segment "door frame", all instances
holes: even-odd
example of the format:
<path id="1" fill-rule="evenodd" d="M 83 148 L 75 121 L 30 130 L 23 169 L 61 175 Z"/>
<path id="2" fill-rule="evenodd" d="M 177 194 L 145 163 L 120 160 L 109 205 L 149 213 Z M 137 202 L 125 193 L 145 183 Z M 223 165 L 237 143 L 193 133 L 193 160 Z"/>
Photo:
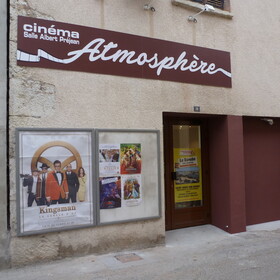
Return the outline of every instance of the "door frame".
<path id="1" fill-rule="evenodd" d="M 164 112 L 163 117 L 164 155 L 164 166 L 165 188 L 165 212 L 166 230 L 170 230 L 180 228 L 205 224 L 209 224 L 211 221 L 210 192 L 209 165 L 208 138 L 208 122 L 204 115 Z M 193 216 L 194 220 L 190 222 L 188 221 L 179 224 L 174 215 L 186 215 L 183 211 L 177 210 L 175 212 L 174 203 L 174 184 L 171 175 L 171 171 L 173 171 L 173 141 L 171 133 L 173 124 L 182 124 L 201 125 L 201 149 L 202 161 L 203 203 L 202 207 L 187 208 L 188 213 Z"/>

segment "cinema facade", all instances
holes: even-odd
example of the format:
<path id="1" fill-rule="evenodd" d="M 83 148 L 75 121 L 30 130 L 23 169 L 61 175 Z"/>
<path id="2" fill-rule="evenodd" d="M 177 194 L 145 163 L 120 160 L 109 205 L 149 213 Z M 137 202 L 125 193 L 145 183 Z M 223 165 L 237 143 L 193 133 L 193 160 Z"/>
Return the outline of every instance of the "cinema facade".
<path id="1" fill-rule="evenodd" d="M 56 1 L 48 1 L 41 6 L 39 0 L 26 1 L 11 1 L 1 12 L 9 18 L 8 35 L 1 29 L 3 48 L 7 45 L 7 54 L 1 54 L 2 76 L 1 97 L 9 107 L 3 106 L 3 143 L 1 147 L 1 162 L 8 162 L 8 170 L 1 168 L 2 181 L 1 216 L 1 266 L 6 267 L 70 256 L 138 249 L 165 244 L 165 231 L 207 224 L 211 224 L 231 234 L 246 231 L 246 226 L 280 219 L 279 195 L 279 145 L 280 135 L 279 102 L 279 54 L 275 51 L 280 39 L 274 34 L 278 24 L 273 15 L 267 20 L 258 17 L 260 8 L 263 14 L 275 13 L 260 0 L 252 6 L 241 1 L 192 1 L 188 0 L 144 1 L 85 1 L 81 4 L 66 1 L 63 9 L 57 7 Z M 5 64 L 9 64 L 9 72 L 6 76 Z M 205 8 L 205 4 L 212 6 L 215 10 Z"/>

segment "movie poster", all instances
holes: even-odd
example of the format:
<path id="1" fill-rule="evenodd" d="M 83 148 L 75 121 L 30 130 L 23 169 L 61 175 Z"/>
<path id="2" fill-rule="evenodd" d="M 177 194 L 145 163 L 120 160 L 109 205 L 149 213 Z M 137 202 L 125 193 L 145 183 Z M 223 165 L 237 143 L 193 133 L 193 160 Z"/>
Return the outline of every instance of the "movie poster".
<path id="1" fill-rule="evenodd" d="M 102 176 L 110 176 L 119 175 L 120 173 L 120 145 L 118 144 L 100 144 L 99 147 L 99 175 Z"/>
<path id="2" fill-rule="evenodd" d="M 121 167 L 121 174 L 141 174 L 141 167 L 142 163 L 141 154 L 141 144 L 122 144 L 120 145 L 121 153 L 121 163 L 120 161 Z"/>
<path id="3" fill-rule="evenodd" d="M 100 209 L 107 209 L 118 208 L 122 206 L 121 199 L 121 181 L 120 177 L 106 177 L 104 178 L 100 178 L 99 182 L 100 188 Z"/>
<path id="4" fill-rule="evenodd" d="M 65 229 L 92 225 L 94 222 L 93 216 L 92 171 L 92 142 L 91 131 L 63 131 L 55 130 L 45 131 L 33 130 L 29 131 L 25 130 L 18 130 L 18 184 L 17 188 L 18 194 L 18 203 L 20 219 L 19 234 L 29 234 Z"/>
<path id="5" fill-rule="evenodd" d="M 137 174 L 133 175 L 123 175 L 122 177 L 122 181 L 123 199 L 125 206 L 136 206 L 140 204 L 142 200 L 141 180 L 141 175 Z"/>
<path id="6" fill-rule="evenodd" d="M 176 178 L 174 182 L 174 190 L 175 204 L 176 208 L 187 207 L 202 206 L 202 177 L 201 156 L 201 152 L 200 148 L 185 149 L 179 148 L 174 148 L 174 170 L 176 173 Z"/>
<path id="7" fill-rule="evenodd" d="M 99 144 L 99 176 L 100 198 L 100 209 L 111 209 L 129 206 L 136 206 L 140 204 L 142 200 L 141 193 L 141 170 L 142 164 L 141 147 L 141 143 L 134 143 L 130 144 L 126 143 L 122 143 L 118 144 Z"/>

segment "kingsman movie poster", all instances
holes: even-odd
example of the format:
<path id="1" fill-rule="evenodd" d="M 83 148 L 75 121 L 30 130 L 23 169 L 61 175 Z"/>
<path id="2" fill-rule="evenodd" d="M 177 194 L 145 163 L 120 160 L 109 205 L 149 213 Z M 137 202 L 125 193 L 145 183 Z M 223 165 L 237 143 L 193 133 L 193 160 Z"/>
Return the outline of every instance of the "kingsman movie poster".
<path id="1" fill-rule="evenodd" d="M 18 183 L 17 190 L 19 222 L 19 234 L 24 235 L 50 231 L 56 231 L 69 228 L 88 226 L 94 224 L 93 211 L 92 172 L 92 142 L 91 131 L 64 131 L 52 130 L 48 131 L 32 130 L 18 130 Z"/>

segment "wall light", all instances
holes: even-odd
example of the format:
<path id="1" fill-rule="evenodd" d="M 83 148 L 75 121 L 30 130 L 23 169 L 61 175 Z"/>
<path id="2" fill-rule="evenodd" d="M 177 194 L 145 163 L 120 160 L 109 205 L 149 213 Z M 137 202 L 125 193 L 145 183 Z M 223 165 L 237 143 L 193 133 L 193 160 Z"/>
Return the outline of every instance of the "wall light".
<path id="1" fill-rule="evenodd" d="M 197 21 L 196 17 L 202 13 L 206 11 L 208 12 L 212 12 L 216 10 L 215 9 L 212 5 L 206 4 L 205 4 L 203 9 L 199 12 L 196 14 L 192 16 L 190 16 L 188 17 L 188 21 L 190 21 L 196 23 Z"/>
<path id="2" fill-rule="evenodd" d="M 273 125 L 274 123 L 273 119 L 267 118 L 262 118 L 261 120 L 268 123 L 269 125 Z"/>
<path id="3" fill-rule="evenodd" d="M 143 10 L 155 12 L 156 11 L 154 7 L 152 5 L 152 1 L 148 2 L 150 3 L 145 4 L 143 8 L 145 9 Z"/>

